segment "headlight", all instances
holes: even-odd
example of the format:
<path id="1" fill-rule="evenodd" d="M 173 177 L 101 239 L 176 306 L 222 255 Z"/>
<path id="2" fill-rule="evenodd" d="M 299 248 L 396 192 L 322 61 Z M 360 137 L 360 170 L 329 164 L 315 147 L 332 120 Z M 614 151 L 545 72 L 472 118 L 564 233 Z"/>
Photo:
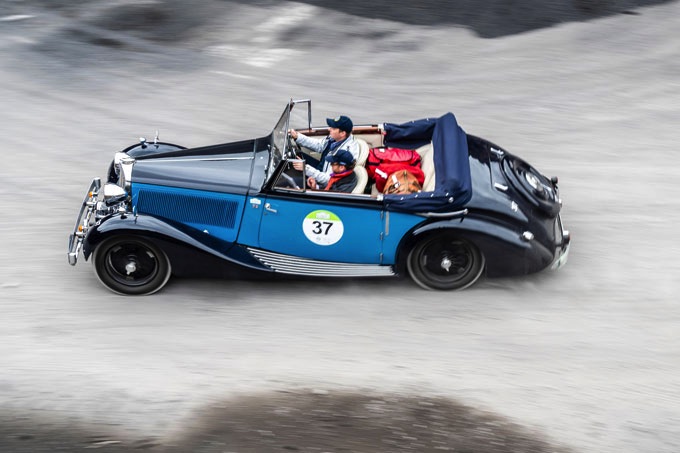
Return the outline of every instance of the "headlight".
<path id="1" fill-rule="evenodd" d="M 104 199 L 107 204 L 111 204 L 117 202 L 123 201 L 127 195 L 126 191 L 121 187 L 116 184 L 110 183 L 105 183 L 103 191 Z"/>

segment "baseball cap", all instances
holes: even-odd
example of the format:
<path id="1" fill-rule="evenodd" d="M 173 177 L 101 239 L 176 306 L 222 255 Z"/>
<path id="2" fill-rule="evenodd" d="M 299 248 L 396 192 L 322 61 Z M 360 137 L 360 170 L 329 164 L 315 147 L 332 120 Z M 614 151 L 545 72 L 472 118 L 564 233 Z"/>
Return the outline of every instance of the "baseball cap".
<path id="1" fill-rule="evenodd" d="M 327 125 L 331 127 L 337 128 L 350 134 L 353 129 L 353 123 L 349 117 L 342 115 L 335 118 L 326 118 Z"/>
<path id="2" fill-rule="evenodd" d="M 345 166 L 350 166 L 355 160 L 352 154 L 348 151 L 344 149 L 340 149 L 335 152 L 326 156 L 325 160 L 331 163 L 338 163 Z"/>

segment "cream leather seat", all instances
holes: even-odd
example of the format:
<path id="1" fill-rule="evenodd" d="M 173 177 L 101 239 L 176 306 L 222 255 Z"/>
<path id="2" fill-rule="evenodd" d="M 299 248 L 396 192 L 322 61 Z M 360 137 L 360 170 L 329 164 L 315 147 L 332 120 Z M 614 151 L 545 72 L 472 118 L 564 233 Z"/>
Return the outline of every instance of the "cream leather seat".
<path id="1" fill-rule="evenodd" d="M 435 170 L 433 158 L 433 147 L 431 143 L 418 147 L 416 150 L 421 157 L 421 168 L 425 175 L 424 185 L 423 183 L 422 191 L 427 192 L 433 191 L 435 187 Z"/>
<path id="2" fill-rule="evenodd" d="M 361 166 L 362 167 L 364 166 L 368 156 L 370 147 L 366 141 L 360 138 L 354 137 L 355 141 L 358 143 L 360 148 L 359 155 L 356 160 L 356 165 L 357 167 Z"/>
<path id="3" fill-rule="evenodd" d="M 368 181 L 368 177 L 366 169 L 362 166 L 357 166 L 354 168 L 354 172 L 357 178 L 357 182 L 356 186 L 351 193 L 356 194 L 363 194 Z"/>

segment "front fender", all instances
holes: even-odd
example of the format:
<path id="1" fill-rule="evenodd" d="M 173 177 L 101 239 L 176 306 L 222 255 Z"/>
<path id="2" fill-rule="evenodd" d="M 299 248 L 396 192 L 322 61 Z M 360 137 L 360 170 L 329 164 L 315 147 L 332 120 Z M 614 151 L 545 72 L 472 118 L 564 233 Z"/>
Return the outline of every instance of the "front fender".
<path id="1" fill-rule="evenodd" d="M 445 232 L 454 232 L 458 236 L 475 244 L 485 256 L 487 275 L 491 277 L 527 274 L 541 270 L 551 263 L 554 253 L 535 240 L 528 240 L 523 238 L 521 232 L 511 226 L 493 222 L 486 218 L 477 218 L 471 215 L 460 218 L 436 221 L 415 227 L 410 235 L 406 235 L 399 248 L 398 261 L 401 272 L 403 272 L 409 252 L 421 239 L 429 235 Z"/>
<path id="2" fill-rule="evenodd" d="M 89 230 L 83 245 L 83 253 L 86 261 L 98 244 L 111 235 L 128 233 L 141 234 L 148 238 L 169 241 L 189 246 L 227 260 L 226 254 L 234 244 L 214 238 L 197 230 L 189 232 L 187 226 L 174 225 L 170 222 L 148 215 L 115 214 L 102 219 Z"/>

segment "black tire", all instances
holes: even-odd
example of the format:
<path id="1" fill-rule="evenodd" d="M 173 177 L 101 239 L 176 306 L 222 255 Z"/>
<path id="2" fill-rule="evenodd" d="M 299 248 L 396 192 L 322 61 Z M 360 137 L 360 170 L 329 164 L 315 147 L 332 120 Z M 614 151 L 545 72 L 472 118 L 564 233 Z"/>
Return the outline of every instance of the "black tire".
<path id="1" fill-rule="evenodd" d="M 473 243 L 451 234 L 437 234 L 423 239 L 412 249 L 407 258 L 407 268 L 412 279 L 420 286 L 426 289 L 443 290 L 459 290 L 469 287 L 477 281 L 484 270 L 485 260 L 483 254 Z"/>
<path id="2" fill-rule="evenodd" d="M 93 263 L 96 274 L 101 283 L 114 292 L 126 295 L 148 295 L 160 290 L 167 282 L 171 274 L 171 268 L 168 258 L 162 250 L 147 239 L 131 236 L 118 235 L 108 238 L 96 247 L 94 252 Z"/>

